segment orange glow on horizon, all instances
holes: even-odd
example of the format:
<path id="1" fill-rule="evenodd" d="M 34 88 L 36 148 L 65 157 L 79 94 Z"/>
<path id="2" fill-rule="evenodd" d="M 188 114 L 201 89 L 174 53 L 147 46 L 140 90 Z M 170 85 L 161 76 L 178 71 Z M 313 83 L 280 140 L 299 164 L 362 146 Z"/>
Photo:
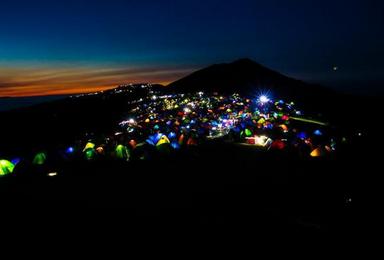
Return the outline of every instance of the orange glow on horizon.
<path id="1" fill-rule="evenodd" d="M 35 96 L 58 95 L 66 95 L 95 92 L 116 87 L 123 84 L 148 83 L 156 83 L 165 85 L 184 76 L 192 71 L 192 69 L 178 68 L 136 68 L 132 69 L 120 68 L 105 68 L 89 67 L 67 68 L 4 68 L 0 67 L 0 97 L 22 97 Z"/>

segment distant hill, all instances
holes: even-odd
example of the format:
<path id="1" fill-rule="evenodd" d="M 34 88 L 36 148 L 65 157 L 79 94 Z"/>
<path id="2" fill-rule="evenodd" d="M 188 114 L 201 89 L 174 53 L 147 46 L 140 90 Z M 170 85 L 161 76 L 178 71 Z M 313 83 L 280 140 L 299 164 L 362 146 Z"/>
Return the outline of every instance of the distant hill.
<path id="1" fill-rule="evenodd" d="M 67 95 L 56 95 L 52 96 L 43 96 L 23 97 L 0 97 L 0 111 L 4 111 L 9 110 L 26 107 L 32 106 L 38 104 L 57 100 L 62 99 L 67 97 Z"/>
<path id="2" fill-rule="evenodd" d="M 306 83 L 286 76 L 265 67 L 249 59 L 241 59 L 230 63 L 216 64 L 197 71 L 168 85 L 170 91 L 180 92 L 203 91 L 226 93 L 230 93 L 237 92 L 241 94 L 252 95 L 256 96 L 263 91 L 269 91 L 273 97 L 278 98 L 291 99 L 314 107 L 323 106 L 322 102 L 322 98 L 334 99 L 338 94 L 330 89 L 320 86 Z"/>

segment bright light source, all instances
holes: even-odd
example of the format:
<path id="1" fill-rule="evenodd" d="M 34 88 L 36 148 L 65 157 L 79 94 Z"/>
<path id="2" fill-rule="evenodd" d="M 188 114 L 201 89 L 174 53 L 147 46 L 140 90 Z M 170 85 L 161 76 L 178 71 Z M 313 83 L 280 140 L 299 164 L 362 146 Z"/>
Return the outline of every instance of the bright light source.
<path id="1" fill-rule="evenodd" d="M 191 109 L 187 107 L 185 107 L 184 110 L 185 113 L 190 113 L 191 111 Z"/>
<path id="2" fill-rule="evenodd" d="M 266 142 L 268 139 L 268 137 L 264 136 L 255 136 L 255 144 L 262 146 L 265 146 Z"/>
<path id="3" fill-rule="evenodd" d="M 154 94 L 152 97 L 152 100 L 156 100 L 157 98 L 156 94 L 155 96 Z"/>
<path id="4" fill-rule="evenodd" d="M 52 172 L 47 174 L 49 175 L 47 176 L 52 177 L 57 176 L 57 172 Z"/>
<path id="5" fill-rule="evenodd" d="M 272 139 L 271 139 L 264 135 L 260 136 L 254 135 L 256 136 L 250 137 L 245 138 L 248 139 L 250 143 L 256 145 L 256 146 L 265 147 L 269 147 L 272 143 Z"/>
<path id="6" fill-rule="evenodd" d="M 261 95 L 259 98 L 259 102 L 262 104 L 268 103 L 270 101 L 268 97 L 264 95 Z"/>
<path id="7" fill-rule="evenodd" d="M 128 121 L 130 124 L 134 124 L 135 122 L 135 120 L 133 119 L 129 119 Z"/>

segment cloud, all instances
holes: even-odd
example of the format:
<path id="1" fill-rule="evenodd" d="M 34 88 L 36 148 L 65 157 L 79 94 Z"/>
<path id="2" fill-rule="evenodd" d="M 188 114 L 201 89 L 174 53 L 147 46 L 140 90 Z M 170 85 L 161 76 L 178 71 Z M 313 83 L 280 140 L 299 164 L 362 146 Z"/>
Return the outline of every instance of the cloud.
<path id="1" fill-rule="evenodd" d="M 191 72 L 193 68 L 163 67 L 137 67 L 133 68 L 119 67 L 112 67 L 110 68 L 93 66 L 80 66 L 74 67 L 64 66 L 60 67 L 56 66 L 50 67 L 0 67 L 0 96 L 8 96 L 12 97 L 31 96 L 70 94 L 91 92 L 114 87 L 121 84 L 130 83 L 141 83 L 145 82 L 166 84 L 175 80 Z"/>

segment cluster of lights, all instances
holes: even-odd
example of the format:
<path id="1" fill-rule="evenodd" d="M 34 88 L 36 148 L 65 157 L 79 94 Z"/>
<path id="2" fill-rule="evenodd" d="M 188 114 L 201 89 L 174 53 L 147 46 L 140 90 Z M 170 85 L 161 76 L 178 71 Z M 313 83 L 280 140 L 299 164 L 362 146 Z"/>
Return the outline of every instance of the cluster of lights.
<path id="1" fill-rule="evenodd" d="M 168 143 L 177 150 L 184 143 L 189 145 L 190 141 L 184 142 L 184 134 L 180 135 L 181 140 L 177 140 L 178 134 L 174 132 L 165 135 L 161 134 L 163 123 L 167 125 L 165 129 L 169 129 L 172 124 L 172 120 L 161 116 L 163 111 L 176 109 L 178 119 L 177 128 L 188 134 L 190 129 L 199 131 L 200 118 L 204 125 L 204 135 L 209 129 L 209 139 L 217 138 L 225 136 L 233 129 L 234 133 L 239 133 L 241 137 L 246 139 L 248 144 L 268 149 L 275 149 L 276 145 L 282 150 L 289 139 L 280 138 L 275 139 L 275 135 L 256 135 L 257 130 L 253 131 L 254 127 L 269 129 L 279 126 L 284 134 L 289 133 L 289 119 L 320 124 L 316 121 L 294 116 L 291 112 L 302 116 L 302 111 L 293 110 L 294 103 L 286 103 L 281 100 L 275 102 L 266 94 L 259 95 L 255 100 L 241 99 L 239 95 L 233 95 L 231 100 L 222 96 L 203 97 L 204 92 L 198 92 L 196 96 L 191 97 L 183 94 L 175 95 L 156 95 L 152 90 L 145 99 L 151 102 L 140 105 L 131 110 L 132 116 L 118 124 L 126 127 L 126 131 L 113 133 L 117 137 L 127 132 L 132 133 L 136 130 L 141 135 L 140 128 L 142 123 L 150 123 L 157 134 L 150 136 L 151 144 L 156 145 Z M 326 152 L 335 151 L 335 141 L 327 146 L 321 145 L 313 146 L 310 139 L 305 132 L 299 132 L 293 131 L 297 139 L 314 149 L 309 155 L 313 157 L 323 156 Z M 89 161 L 96 152 L 100 154 L 104 153 L 104 149 L 101 145 L 95 149 L 95 143 L 87 142 L 83 151 Z M 0 167 L 7 168 L 7 172 L 0 172 L 4 175 L 12 171 L 11 166 L 17 164 L 11 164 L 4 160 L 0 160 Z M 128 158 L 126 146 L 119 145 L 117 150 L 121 157 Z M 140 136 L 137 141 L 133 139 L 128 142 L 133 149 L 142 141 Z M 320 129 L 316 129 L 311 133 L 317 137 L 327 133 Z M 74 147 L 69 147 L 65 150 L 69 158 L 75 153 Z M 248 128 L 244 126 L 238 127 L 237 123 L 241 123 L 253 121 Z M 49 172 L 47 176 L 52 177 L 57 176 L 58 172 Z M 249 104 L 258 104 L 255 112 Z M 147 114 L 135 114 L 144 110 Z M 130 103 L 143 102 L 142 97 L 138 101 Z M 164 116 L 174 113 L 167 111 Z M 362 136 L 362 132 L 358 132 L 357 136 Z M 180 123 L 181 119 L 187 123 Z M 196 143 L 196 139 L 190 139 Z M 75 151 L 81 151 L 77 147 Z M 206 116 L 203 111 L 207 111 Z"/>

